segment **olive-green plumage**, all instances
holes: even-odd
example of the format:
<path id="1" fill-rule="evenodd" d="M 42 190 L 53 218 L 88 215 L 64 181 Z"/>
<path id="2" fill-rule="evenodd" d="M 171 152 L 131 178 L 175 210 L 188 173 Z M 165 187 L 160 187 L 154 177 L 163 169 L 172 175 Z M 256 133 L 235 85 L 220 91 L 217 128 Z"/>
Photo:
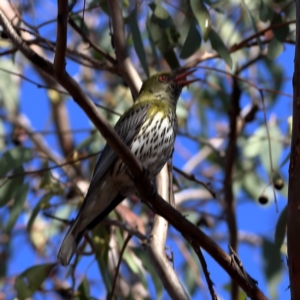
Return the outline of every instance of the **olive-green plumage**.
<path id="1" fill-rule="evenodd" d="M 193 81 L 185 81 L 185 77 L 192 72 L 180 73 L 182 74 L 166 73 L 160 73 L 151 77 L 144 83 L 136 100 L 132 107 L 123 114 L 115 126 L 116 131 L 124 142 L 140 160 L 149 173 L 149 178 L 152 180 L 159 173 L 163 166 L 172 155 L 175 139 L 177 127 L 176 108 L 177 101 L 181 93 L 182 87 Z M 86 229 L 91 229 L 104 218 L 127 196 L 134 193 L 136 189 L 126 166 L 118 157 L 111 147 L 107 144 L 101 154 L 96 165 L 89 189 L 82 206 L 77 216 L 66 235 L 61 245 L 58 255 L 59 262 L 63 265 L 68 265 Z"/>

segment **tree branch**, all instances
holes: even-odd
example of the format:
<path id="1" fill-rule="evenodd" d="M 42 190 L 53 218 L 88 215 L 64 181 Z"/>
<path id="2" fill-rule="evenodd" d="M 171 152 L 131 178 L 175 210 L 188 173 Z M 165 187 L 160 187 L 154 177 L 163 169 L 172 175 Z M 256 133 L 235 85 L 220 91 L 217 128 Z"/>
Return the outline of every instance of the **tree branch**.
<path id="1" fill-rule="evenodd" d="M 177 300 L 186 300 L 190 299 L 184 288 L 179 280 L 166 255 L 165 250 L 165 245 L 167 237 L 168 227 L 168 222 L 162 217 L 158 215 L 155 215 L 154 220 L 154 224 L 148 242 L 148 248 L 147 246 L 148 253 L 161 280 L 166 290 L 171 298 Z M 165 165 L 157 177 L 157 190 L 159 195 L 164 199 L 170 203 L 172 197 L 171 192 L 171 187 L 169 183 L 169 176 L 168 167 L 166 163 Z"/>
<path id="2" fill-rule="evenodd" d="M 127 47 L 125 39 L 124 25 L 124 21 L 121 9 L 119 0 L 108 0 L 107 2 L 111 13 L 113 32 L 113 38 L 117 60 L 118 71 L 125 80 L 134 96 L 135 97 L 138 95 L 142 82 L 128 55 Z"/>
<path id="3" fill-rule="evenodd" d="M 294 64 L 293 91 L 294 92 L 293 103 L 293 115 L 291 148 L 289 172 L 288 210 L 287 233 L 288 255 L 288 262 L 290 282 L 291 298 L 293 300 L 300 299 L 300 261 L 299 257 L 300 249 L 300 241 L 299 237 L 300 227 L 300 220 L 299 216 L 300 208 L 300 186 L 299 182 L 300 174 L 300 130 L 299 132 L 300 124 L 300 51 L 300 0 L 296 0 L 296 42 Z"/>

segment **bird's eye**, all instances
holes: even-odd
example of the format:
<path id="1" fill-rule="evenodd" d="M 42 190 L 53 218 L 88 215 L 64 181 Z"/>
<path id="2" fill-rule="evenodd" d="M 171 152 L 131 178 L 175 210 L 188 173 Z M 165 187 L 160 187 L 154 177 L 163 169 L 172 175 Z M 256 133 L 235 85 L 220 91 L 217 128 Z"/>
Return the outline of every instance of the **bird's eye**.
<path id="1" fill-rule="evenodd" d="M 166 75 L 160 75 L 158 79 L 160 82 L 167 82 L 168 78 L 168 76 Z"/>

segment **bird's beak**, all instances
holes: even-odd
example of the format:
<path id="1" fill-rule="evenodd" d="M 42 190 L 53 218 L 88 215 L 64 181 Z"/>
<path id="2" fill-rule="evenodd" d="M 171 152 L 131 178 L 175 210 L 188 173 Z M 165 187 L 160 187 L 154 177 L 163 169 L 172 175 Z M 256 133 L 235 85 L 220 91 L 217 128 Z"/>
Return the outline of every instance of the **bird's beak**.
<path id="1" fill-rule="evenodd" d="M 177 76 L 176 74 L 175 80 L 179 85 L 183 87 L 188 85 L 198 80 L 199 79 L 187 80 L 186 81 L 186 77 L 191 74 L 195 72 L 197 70 L 195 69 L 191 69 L 193 70 L 188 70 L 184 72 L 180 73 Z"/>

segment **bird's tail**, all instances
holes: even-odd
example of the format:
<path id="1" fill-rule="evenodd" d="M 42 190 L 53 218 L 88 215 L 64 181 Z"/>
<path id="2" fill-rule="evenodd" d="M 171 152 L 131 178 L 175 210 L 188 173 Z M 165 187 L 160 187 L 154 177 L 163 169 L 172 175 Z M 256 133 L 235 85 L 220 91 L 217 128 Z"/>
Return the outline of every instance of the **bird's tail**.
<path id="1" fill-rule="evenodd" d="M 79 244 L 84 233 L 86 229 L 92 229 L 108 215 L 125 197 L 118 193 L 109 203 L 104 209 L 101 205 L 105 201 L 98 201 L 99 206 L 94 207 L 92 212 L 88 209 L 89 205 L 89 201 L 86 199 L 77 216 L 75 220 L 66 234 L 59 250 L 57 258 L 61 265 L 66 266 L 68 265 Z"/>
<path id="2" fill-rule="evenodd" d="M 71 226 L 66 234 L 62 243 L 57 257 L 61 265 L 66 266 L 68 265 L 79 244 L 84 232 L 80 223 L 80 214 L 79 214 L 72 225 Z"/>

